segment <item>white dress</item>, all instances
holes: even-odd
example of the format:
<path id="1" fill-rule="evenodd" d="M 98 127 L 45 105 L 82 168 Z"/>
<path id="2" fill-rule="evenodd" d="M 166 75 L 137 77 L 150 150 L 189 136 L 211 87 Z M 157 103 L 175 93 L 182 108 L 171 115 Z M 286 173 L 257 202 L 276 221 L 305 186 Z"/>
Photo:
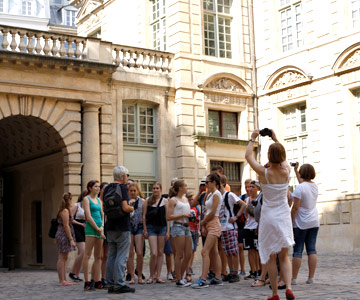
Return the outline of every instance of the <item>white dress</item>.
<path id="1" fill-rule="evenodd" d="M 282 184 L 270 184 L 268 180 L 267 169 L 265 169 L 265 177 L 268 184 L 261 184 L 263 196 L 263 201 L 260 220 L 258 237 L 260 258 L 262 264 L 267 264 L 271 254 L 276 254 L 280 252 L 282 248 L 288 248 L 294 245 L 293 229 L 292 225 L 290 208 L 289 208 L 287 195 L 288 189 L 288 183 Z"/>

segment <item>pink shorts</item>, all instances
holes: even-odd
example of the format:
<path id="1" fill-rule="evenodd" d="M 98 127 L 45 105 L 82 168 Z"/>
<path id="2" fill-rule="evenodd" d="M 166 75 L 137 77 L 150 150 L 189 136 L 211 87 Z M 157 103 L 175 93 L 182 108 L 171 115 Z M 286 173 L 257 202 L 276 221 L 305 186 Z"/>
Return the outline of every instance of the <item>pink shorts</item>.
<path id="1" fill-rule="evenodd" d="M 217 237 L 220 237 L 221 235 L 221 225 L 218 217 L 214 217 L 211 221 L 209 221 L 206 225 L 207 234 L 213 235 Z"/>

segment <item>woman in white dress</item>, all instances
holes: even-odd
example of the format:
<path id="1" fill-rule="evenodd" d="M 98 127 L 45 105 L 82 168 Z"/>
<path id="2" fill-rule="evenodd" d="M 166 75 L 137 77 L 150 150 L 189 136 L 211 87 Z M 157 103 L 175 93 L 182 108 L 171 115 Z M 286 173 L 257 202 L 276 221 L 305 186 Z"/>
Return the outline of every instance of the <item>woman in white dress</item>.
<path id="1" fill-rule="evenodd" d="M 268 298 L 268 300 L 279 300 L 278 291 L 276 256 L 279 255 L 281 273 L 286 285 L 286 300 L 295 299 L 291 289 L 291 264 L 288 255 L 288 250 L 294 243 L 291 216 L 287 197 L 290 168 L 286 161 L 286 152 L 284 148 L 278 141 L 273 130 L 271 137 L 275 143 L 269 146 L 268 155 L 269 162 L 266 168 L 257 162 L 253 155 L 253 144 L 259 134 L 259 130 L 255 130 L 252 134 L 247 148 L 245 157 L 252 168 L 259 176 L 263 194 L 263 202 L 258 237 L 260 258 L 262 264 L 267 264 L 267 267 L 273 292 L 273 296 Z"/>

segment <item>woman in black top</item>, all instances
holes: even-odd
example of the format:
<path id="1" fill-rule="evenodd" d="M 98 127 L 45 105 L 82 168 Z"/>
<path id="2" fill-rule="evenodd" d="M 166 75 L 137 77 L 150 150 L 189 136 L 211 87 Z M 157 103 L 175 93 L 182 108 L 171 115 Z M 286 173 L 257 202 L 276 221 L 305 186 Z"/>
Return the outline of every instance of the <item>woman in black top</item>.
<path id="1" fill-rule="evenodd" d="M 154 280 L 158 283 L 166 283 L 160 278 L 163 261 L 163 253 L 165 241 L 169 239 L 170 233 L 169 225 L 166 219 L 166 209 L 167 199 L 161 197 L 162 186 L 159 182 L 155 182 L 152 188 L 153 194 L 147 198 L 143 208 L 143 233 L 145 238 L 148 238 L 149 242 L 151 255 L 150 262 L 150 276 L 146 283 L 152 283 Z"/>

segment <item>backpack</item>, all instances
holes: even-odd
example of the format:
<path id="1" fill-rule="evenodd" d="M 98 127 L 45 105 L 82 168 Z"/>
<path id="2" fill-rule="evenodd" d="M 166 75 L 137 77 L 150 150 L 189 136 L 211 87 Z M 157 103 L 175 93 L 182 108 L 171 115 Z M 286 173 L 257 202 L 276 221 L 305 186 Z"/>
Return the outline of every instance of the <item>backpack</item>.
<path id="1" fill-rule="evenodd" d="M 103 200 L 104 212 L 108 219 L 108 220 L 112 220 L 122 218 L 126 214 L 122 209 L 122 193 L 121 189 L 120 184 L 116 183 L 112 183 L 107 186 L 105 191 Z"/>
<path id="2" fill-rule="evenodd" d="M 241 215 L 236 222 L 238 226 L 239 229 L 243 229 L 245 225 L 246 221 L 245 214 L 245 209 L 244 211 Z M 237 214 L 241 207 L 242 206 L 238 204 L 234 204 L 234 208 L 233 209 L 234 215 L 238 215 Z M 240 196 L 239 198 L 244 201 L 246 197 L 245 193 L 244 195 Z"/>
<path id="3" fill-rule="evenodd" d="M 230 219 L 233 215 L 231 211 L 228 199 L 228 196 L 230 192 L 226 192 L 224 200 L 225 206 L 229 212 L 230 216 Z M 233 225 L 235 229 L 235 225 L 233 223 Z"/>

